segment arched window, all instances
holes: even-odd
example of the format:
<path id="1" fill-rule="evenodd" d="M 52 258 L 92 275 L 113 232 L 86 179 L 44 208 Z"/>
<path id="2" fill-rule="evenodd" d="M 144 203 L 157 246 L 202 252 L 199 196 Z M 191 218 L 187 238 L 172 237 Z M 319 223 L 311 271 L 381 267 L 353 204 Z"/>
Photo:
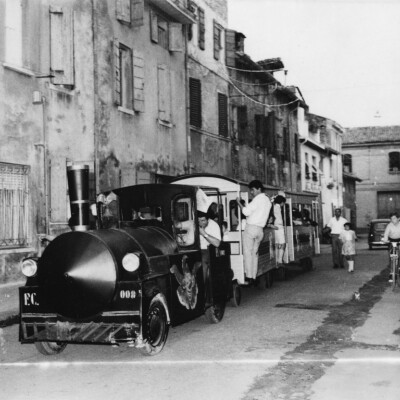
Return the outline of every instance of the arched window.
<path id="1" fill-rule="evenodd" d="M 389 155 L 389 172 L 397 173 L 400 172 L 400 152 L 390 152 Z"/>
<path id="2" fill-rule="evenodd" d="M 343 157 L 343 171 L 348 173 L 352 173 L 352 155 L 350 154 L 344 154 Z"/>

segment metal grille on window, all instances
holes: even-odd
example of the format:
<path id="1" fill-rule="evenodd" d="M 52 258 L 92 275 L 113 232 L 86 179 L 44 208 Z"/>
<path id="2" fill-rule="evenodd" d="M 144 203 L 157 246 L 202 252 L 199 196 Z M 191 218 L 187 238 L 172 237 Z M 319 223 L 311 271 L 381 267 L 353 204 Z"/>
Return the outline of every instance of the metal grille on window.
<path id="1" fill-rule="evenodd" d="M 28 176 L 30 168 L 28 166 L 4 163 L 0 163 L 0 248 L 5 248 L 22 247 L 28 245 L 28 209 L 29 199 Z"/>

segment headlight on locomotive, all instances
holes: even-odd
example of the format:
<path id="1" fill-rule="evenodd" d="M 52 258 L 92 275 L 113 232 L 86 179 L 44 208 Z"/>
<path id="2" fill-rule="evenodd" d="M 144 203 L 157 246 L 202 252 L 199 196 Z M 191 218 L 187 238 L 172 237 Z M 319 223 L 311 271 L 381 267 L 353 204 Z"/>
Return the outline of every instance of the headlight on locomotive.
<path id="1" fill-rule="evenodd" d="M 21 261 L 21 270 L 24 275 L 25 276 L 29 278 L 34 276 L 36 274 L 37 270 L 37 263 L 34 259 L 30 258 L 28 258 Z"/>
<path id="2" fill-rule="evenodd" d="M 122 261 L 122 265 L 125 270 L 129 272 L 133 272 L 137 270 L 139 267 L 140 263 L 140 259 L 138 254 L 134 253 L 128 253 L 123 257 Z"/>

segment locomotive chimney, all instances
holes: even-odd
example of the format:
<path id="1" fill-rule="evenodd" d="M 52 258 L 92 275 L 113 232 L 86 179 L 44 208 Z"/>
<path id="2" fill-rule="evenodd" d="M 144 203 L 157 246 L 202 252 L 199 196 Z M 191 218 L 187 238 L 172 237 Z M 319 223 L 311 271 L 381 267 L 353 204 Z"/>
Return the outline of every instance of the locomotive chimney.
<path id="1" fill-rule="evenodd" d="M 67 175 L 69 192 L 71 216 L 69 223 L 72 230 L 77 231 L 85 231 L 90 229 L 89 218 L 90 214 L 89 193 L 89 165 L 77 165 L 67 166 Z"/>

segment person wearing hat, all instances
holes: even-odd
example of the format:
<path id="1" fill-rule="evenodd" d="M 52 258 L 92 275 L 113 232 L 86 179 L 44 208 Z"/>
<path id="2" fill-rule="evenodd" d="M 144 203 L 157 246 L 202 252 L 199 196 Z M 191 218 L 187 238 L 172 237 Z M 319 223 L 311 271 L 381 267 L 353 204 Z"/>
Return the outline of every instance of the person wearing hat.
<path id="1" fill-rule="evenodd" d="M 332 231 L 330 231 L 332 242 L 332 248 L 333 268 L 335 269 L 339 268 L 344 268 L 344 262 L 342 254 L 342 242 L 340 239 L 340 235 L 344 229 L 344 225 L 348 222 L 345 218 L 341 217 L 341 208 L 336 208 L 334 212 L 336 214 L 330 220 L 326 226 Z"/>
<path id="2" fill-rule="evenodd" d="M 243 235 L 243 246 L 244 266 L 246 278 L 250 283 L 254 282 L 257 275 L 258 263 L 258 250 L 261 242 L 264 236 L 264 228 L 267 222 L 272 204 L 269 198 L 263 193 L 264 189 L 262 183 L 258 180 L 252 180 L 248 186 L 252 200 L 247 206 L 243 206 L 239 198 L 237 198 L 237 203 L 243 213 L 246 217 L 246 226 Z"/>

